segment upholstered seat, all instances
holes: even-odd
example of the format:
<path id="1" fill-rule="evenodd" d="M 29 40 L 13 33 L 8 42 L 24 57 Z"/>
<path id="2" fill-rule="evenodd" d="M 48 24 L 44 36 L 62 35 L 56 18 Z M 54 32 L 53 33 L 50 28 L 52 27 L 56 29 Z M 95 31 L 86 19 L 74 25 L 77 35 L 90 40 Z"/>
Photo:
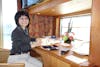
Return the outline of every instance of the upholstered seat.
<path id="1" fill-rule="evenodd" d="M 25 64 L 23 63 L 17 63 L 11 64 L 7 63 L 7 61 L 10 51 L 8 49 L 4 49 L 0 48 L 0 67 L 25 67 Z"/>

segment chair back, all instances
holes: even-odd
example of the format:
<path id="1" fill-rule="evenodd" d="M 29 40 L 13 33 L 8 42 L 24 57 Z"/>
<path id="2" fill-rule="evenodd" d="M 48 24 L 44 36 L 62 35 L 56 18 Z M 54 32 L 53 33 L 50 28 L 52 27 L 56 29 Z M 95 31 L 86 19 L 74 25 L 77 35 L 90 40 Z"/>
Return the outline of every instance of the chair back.
<path id="1" fill-rule="evenodd" d="M 10 50 L 6 49 L 4 49 L 0 48 L 0 63 L 7 63 L 7 60 L 10 53 Z"/>

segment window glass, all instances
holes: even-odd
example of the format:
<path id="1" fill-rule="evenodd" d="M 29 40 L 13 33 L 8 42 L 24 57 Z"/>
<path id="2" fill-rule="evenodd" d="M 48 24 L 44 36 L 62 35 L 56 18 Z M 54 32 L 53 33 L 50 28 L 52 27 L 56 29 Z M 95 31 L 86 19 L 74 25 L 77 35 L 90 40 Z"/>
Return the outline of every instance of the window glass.
<path id="1" fill-rule="evenodd" d="M 82 16 L 70 17 L 62 18 L 60 21 L 60 35 L 64 35 L 64 33 L 68 31 L 68 23 L 70 22 L 73 24 L 71 25 L 72 27 L 71 33 L 72 32 L 76 33 L 75 34 L 75 38 L 78 39 L 88 41 L 90 41 L 90 31 L 91 19 L 91 15 L 86 15 Z"/>
<path id="2" fill-rule="evenodd" d="M 11 39 L 11 34 L 12 30 L 16 27 L 14 19 L 14 16 L 17 10 L 17 0 L 9 0 L 11 1 L 7 0 L 2 0 L 2 7 L 3 19 L 3 23 L 2 21 L 3 25 L 3 48 L 10 49 L 11 49 L 12 44 Z"/>
<path id="3" fill-rule="evenodd" d="M 84 55 L 89 55 L 90 40 L 90 31 L 91 19 L 91 15 L 84 15 L 84 16 L 70 17 L 66 18 L 68 17 L 64 18 L 62 18 L 60 22 L 60 35 L 64 35 L 64 33 L 68 31 L 68 25 L 70 21 L 72 29 L 71 32 L 74 32 L 75 36 L 74 34 L 74 41 L 71 42 L 72 46 L 73 44 L 72 51 L 73 51 L 79 54 Z"/>

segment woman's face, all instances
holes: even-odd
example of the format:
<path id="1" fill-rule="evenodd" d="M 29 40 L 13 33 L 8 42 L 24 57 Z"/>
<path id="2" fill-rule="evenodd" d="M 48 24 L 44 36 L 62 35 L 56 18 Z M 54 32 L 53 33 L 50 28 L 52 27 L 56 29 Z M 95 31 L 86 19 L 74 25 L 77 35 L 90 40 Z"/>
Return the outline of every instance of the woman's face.
<path id="1" fill-rule="evenodd" d="M 18 22 L 19 20 L 19 25 L 23 28 L 25 28 L 29 23 L 29 18 L 27 16 L 23 15 L 19 18 Z"/>

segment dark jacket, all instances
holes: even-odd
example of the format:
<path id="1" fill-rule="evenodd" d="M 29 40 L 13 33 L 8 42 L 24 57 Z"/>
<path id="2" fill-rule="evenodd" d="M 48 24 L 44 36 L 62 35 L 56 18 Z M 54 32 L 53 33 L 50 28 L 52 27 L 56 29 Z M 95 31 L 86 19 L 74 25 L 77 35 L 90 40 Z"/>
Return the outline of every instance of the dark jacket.
<path id="1" fill-rule="evenodd" d="M 30 41 L 31 41 L 29 35 L 28 36 L 28 32 L 27 28 L 25 32 L 21 27 L 16 27 L 13 31 L 11 37 L 12 41 L 12 45 L 11 54 L 17 54 L 15 53 L 21 54 L 19 53 L 24 53 L 28 52 L 31 48 Z"/>

